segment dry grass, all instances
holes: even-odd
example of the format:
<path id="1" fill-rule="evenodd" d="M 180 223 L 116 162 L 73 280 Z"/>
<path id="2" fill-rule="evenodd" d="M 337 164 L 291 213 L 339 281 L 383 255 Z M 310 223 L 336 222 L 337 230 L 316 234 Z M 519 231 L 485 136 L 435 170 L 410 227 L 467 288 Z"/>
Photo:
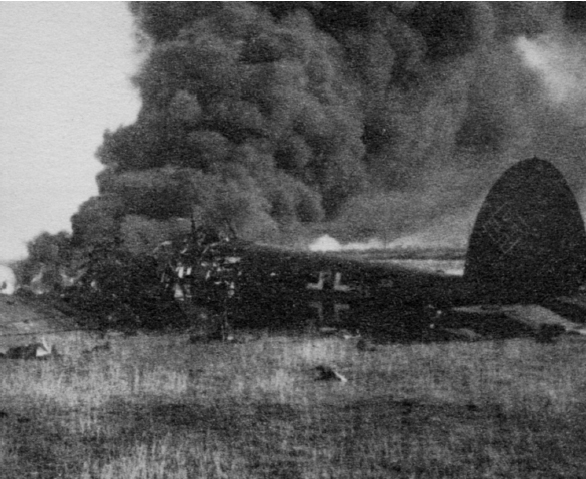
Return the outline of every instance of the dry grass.
<path id="1" fill-rule="evenodd" d="M 106 341 L 82 335 L 59 343 L 64 355 L 59 361 L 4 361 L 0 363 L 0 476 L 23 478 L 221 478 L 482 477 L 581 477 L 585 462 L 586 376 L 582 374 L 586 344 L 577 338 L 565 338 L 556 344 L 537 344 L 529 340 L 399 345 L 381 345 L 376 352 L 358 352 L 352 339 L 271 336 L 245 344 L 190 344 L 185 334 L 109 338 L 110 350 L 83 353 Z M 313 368 L 321 363 L 334 366 L 350 380 L 347 384 L 315 381 Z"/>

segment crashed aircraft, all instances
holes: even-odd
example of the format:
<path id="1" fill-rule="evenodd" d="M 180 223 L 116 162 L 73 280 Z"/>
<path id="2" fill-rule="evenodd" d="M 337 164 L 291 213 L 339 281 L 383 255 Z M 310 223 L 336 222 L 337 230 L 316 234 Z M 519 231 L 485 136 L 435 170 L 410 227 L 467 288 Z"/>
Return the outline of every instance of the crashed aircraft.
<path id="1" fill-rule="evenodd" d="M 586 233 L 579 207 L 571 190 L 560 172 L 549 162 L 535 158 L 517 163 L 505 172 L 490 190 L 478 215 L 470 238 L 463 275 L 418 270 L 395 264 L 373 264 L 335 254 L 303 252 L 236 241 L 223 241 L 199 255 L 184 253 L 166 280 L 178 300 L 206 303 L 228 302 L 236 322 L 241 320 L 248 324 L 272 324 L 306 319 L 315 326 L 325 325 L 356 326 L 377 330 L 383 327 L 397 335 L 465 326 L 483 331 L 498 329 L 510 334 L 526 330 L 549 336 L 568 330 L 581 331 L 582 309 L 586 310 L 586 299 L 579 296 L 586 277 Z"/>

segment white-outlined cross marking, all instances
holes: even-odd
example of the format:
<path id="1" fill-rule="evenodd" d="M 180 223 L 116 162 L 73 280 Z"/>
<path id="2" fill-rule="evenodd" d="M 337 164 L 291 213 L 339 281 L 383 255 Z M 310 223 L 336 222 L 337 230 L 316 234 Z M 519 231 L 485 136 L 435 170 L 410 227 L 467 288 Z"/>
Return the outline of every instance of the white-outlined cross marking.
<path id="1" fill-rule="evenodd" d="M 310 283 L 312 282 L 306 284 L 306 289 L 319 291 L 330 288 L 335 291 L 342 292 L 350 292 L 352 288 L 348 285 L 342 283 L 342 272 L 336 272 L 332 275 L 332 271 L 320 271 L 318 275 L 318 280 L 314 283 Z"/>

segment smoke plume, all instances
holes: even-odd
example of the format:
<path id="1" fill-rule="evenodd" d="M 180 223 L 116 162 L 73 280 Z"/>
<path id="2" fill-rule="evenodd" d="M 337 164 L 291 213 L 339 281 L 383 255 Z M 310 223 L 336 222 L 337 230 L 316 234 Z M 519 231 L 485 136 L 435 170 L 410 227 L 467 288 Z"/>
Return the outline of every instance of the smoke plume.
<path id="1" fill-rule="evenodd" d="M 436 231 L 436 236 L 461 239 L 487 188 L 508 165 L 534 154 L 554 161 L 566 174 L 576 178 L 585 171 L 580 155 L 586 145 L 586 131 L 576 128 L 584 119 L 584 57 L 580 52 L 583 9 L 558 3 L 508 2 L 137 2 L 131 4 L 141 44 L 149 56 L 134 79 L 142 98 L 142 108 L 136 123 L 105 134 L 97 155 L 105 168 L 98 178 L 100 196 L 83 205 L 73 220 L 74 236 L 82 239 L 114 234 L 133 252 L 147 247 L 193 215 L 201 223 L 220 224 L 227 221 L 245 238 L 268 241 L 327 232 L 344 241 L 377 238 L 389 241 L 419 232 Z"/>

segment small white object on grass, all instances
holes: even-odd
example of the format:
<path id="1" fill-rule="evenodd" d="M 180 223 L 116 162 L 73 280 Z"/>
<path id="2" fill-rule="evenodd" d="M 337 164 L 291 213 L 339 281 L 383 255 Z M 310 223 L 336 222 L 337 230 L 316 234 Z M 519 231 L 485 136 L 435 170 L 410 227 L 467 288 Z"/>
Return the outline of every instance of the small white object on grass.
<path id="1" fill-rule="evenodd" d="M 332 380 L 339 381 L 345 383 L 348 381 L 346 377 L 342 375 L 329 366 L 320 365 L 315 368 L 319 373 L 319 375 L 315 380 Z"/>
<path id="2" fill-rule="evenodd" d="M 51 357 L 57 357 L 56 350 L 53 346 L 48 346 L 48 345 L 44 337 L 42 337 L 41 342 L 33 343 L 27 345 L 11 347 L 4 351 L 0 356 L 7 359 L 45 359 Z"/>
<path id="3" fill-rule="evenodd" d="M 39 358 L 49 356 L 53 353 L 53 349 L 52 346 L 48 346 L 48 345 L 44 337 L 42 337 L 40 343 L 37 343 L 36 348 L 36 357 Z"/>

